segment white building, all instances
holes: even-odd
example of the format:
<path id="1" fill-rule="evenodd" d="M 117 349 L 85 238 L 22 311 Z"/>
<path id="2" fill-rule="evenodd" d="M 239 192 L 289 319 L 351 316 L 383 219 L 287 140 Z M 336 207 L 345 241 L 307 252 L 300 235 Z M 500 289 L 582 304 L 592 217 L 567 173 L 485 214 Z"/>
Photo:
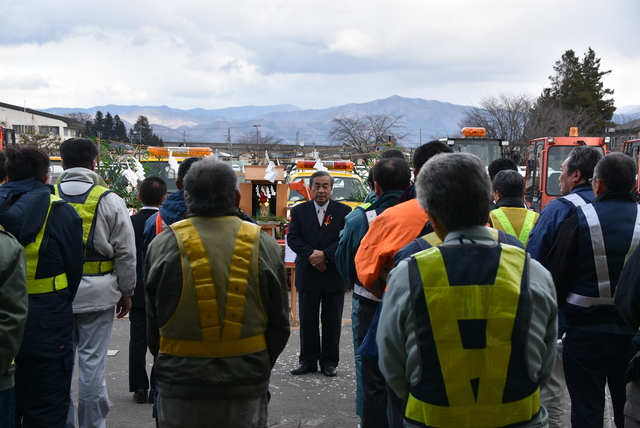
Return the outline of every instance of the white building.
<path id="1" fill-rule="evenodd" d="M 9 129 L 13 129 L 16 135 L 16 141 L 18 141 L 18 135 L 25 133 L 33 133 L 49 135 L 64 140 L 70 138 L 79 136 L 84 129 L 84 125 L 80 122 L 74 119 L 69 118 L 0 102 L 0 126 Z"/>

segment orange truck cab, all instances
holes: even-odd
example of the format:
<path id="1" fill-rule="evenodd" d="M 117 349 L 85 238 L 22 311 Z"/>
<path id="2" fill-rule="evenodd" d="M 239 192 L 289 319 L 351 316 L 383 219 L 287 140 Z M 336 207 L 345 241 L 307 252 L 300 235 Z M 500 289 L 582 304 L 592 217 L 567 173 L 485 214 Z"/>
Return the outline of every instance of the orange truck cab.
<path id="1" fill-rule="evenodd" d="M 583 145 L 592 146 L 602 151 L 603 156 L 608 153 L 607 148 L 609 137 L 579 137 L 577 128 L 571 128 L 570 137 L 545 137 L 532 140 L 528 142 L 525 181 L 525 202 L 538 213 L 552 200 L 562 196 L 559 185 L 559 180 L 562 164 L 573 148 Z"/>

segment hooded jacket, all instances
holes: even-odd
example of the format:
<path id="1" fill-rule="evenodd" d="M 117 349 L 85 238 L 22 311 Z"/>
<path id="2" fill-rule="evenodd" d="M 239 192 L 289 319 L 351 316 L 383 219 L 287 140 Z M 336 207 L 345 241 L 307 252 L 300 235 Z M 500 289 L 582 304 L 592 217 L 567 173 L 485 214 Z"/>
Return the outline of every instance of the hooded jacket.
<path id="1" fill-rule="evenodd" d="M 136 282 L 136 255 L 135 238 L 128 211 L 123 200 L 114 193 L 104 195 L 98 204 L 95 215 L 96 219 L 93 243 L 95 250 L 105 257 L 114 260 L 114 271 L 104 275 L 83 275 L 73 306 L 73 313 L 88 313 L 106 310 L 114 307 L 121 297 L 129 297 L 133 295 Z M 76 167 L 65 170 L 60 176 L 57 182 L 64 194 L 70 197 L 85 194 L 94 183 L 106 187 L 106 183 L 98 174 L 86 168 Z"/>

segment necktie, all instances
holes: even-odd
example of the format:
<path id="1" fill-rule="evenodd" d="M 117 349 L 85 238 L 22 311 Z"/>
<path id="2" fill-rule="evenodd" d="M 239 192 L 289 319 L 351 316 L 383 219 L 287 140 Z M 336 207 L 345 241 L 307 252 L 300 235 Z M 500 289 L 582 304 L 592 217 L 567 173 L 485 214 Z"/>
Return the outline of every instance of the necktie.
<path id="1" fill-rule="evenodd" d="M 321 227 L 324 220 L 324 208 L 322 207 L 320 207 L 318 211 L 318 218 L 319 224 Z"/>

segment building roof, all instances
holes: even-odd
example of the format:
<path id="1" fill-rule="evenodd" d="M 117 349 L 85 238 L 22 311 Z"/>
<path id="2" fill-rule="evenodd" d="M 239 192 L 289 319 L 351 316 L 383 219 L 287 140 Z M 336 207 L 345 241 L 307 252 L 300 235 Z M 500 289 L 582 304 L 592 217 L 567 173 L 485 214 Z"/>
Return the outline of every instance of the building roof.
<path id="1" fill-rule="evenodd" d="M 66 123 L 68 128 L 75 129 L 84 129 L 85 125 L 77 120 L 70 118 L 49 113 L 22 107 L 0 102 L 0 108 L 10 109 L 36 115 L 50 118 L 62 121 Z"/>

